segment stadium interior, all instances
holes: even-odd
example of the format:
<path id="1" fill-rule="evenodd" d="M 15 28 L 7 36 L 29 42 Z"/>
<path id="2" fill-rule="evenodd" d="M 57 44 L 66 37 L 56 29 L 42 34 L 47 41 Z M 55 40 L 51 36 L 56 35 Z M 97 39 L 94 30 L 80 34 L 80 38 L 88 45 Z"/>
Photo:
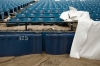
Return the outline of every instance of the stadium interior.
<path id="1" fill-rule="evenodd" d="M 58 34 L 56 35 L 60 36 L 60 34 L 64 34 L 68 32 L 68 34 L 73 35 L 74 35 L 76 29 L 77 23 L 77 21 L 71 22 L 67 23 L 69 22 L 63 22 L 65 21 L 60 18 L 61 13 L 62 13 L 69 10 L 69 6 L 74 7 L 79 11 L 85 11 L 89 12 L 91 19 L 93 19 L 95 21 L 99 21 L 100 19 L 100 7 L 99 9 L 100 5 L 99 0 L 94 1 L 94 0 L 90 1 L 92 0 L 60 0 L 62 1 L 58 0 L 38 0 L 40 1 L 36 0 L 20 0 L 22 1 L 18 0 L 19 1 L 13 0 L 1 0 L 0 3 L 1 3 L 0 6 L 0 20 L 1 30 L 0 28 L 1 32 L 0 33 L 4 35 L 5 37 L 5 34 L 10 35 L 17 34 L 15 35 L 20 34 L 27 34 L 26 32 L 30 33 L 30 34 L 34 33 L 32 34 L 40 33 L 42 36 L 42 33 L 46 33 L 51 35 L 52 34 Z M 73 25 L 76 24 L 75 26 Z M 45 41 L 47 41 L 46 39 Z M 45 44 L 44 42 L 43 44 Z M 43 37 L 44 39 L 44 36 Z M 71 41 L 72 43 L 72 40 Z M 70 44 L 71 46 L 71 43 Z"/>
<path id="2" fill-rule="evenodd" d="M 60 18 L 60 15 L 64 12 L 69 11 L 69 7 L 73 7 L 77 9 L 78 11 L 82 11 L 89 12 L 90 18 L 95 21 L 100 21 L 100 0 L 0 0 L 0 57 L 13 56 L 19 56 L 33 54 L 46 54 L 55 55 L 70 54 L 70 52 L 72 44 L 75 34 L 77 27 L 77 21 L 67 22 L 66 22 Z M 56 65 L 54 66 L 59 66 L 57 65 Z M 84 66 L 83 64 L 82 66 Z"/>
<path id="3" fill-rule="evenodd" d="M 36 35 L 38 35 L 38 33 L 42 35 L 42 41 L 41 39 L 43 46 L 47 45 L 44 43 L 48 40 L 45 39 L 45 36 L 53 36 L 54 33 L 54 36 L 58 37 L 63 36 L 66 34 L 66 37 L 75 36 L 74 35 L 77 25 L 77 21 L 69 22 L 70 23 L 66 22 L 63 22 L 65 21 L 60 18 L 61 13 L 62 13 L 69 10 L 69 6 L 74 7 L 79 11 L 85 11 L 89 12 L 91 19 L 93 19 L 95 21 L 99 21 L 100 19 L 100 7 L 99 9 L 100 5 L 99 0 L 94 1 L 94 0 L 93 1 L 89 0 L 60 0 L 62 1 L 58 0 L 38 0 L 40 1 L 36 0 L 20 0 L 22 1 L 18 0 L 19 1 L 13 0 L 1 0 L 0 3 L 1 3 L 0 6 L 0 23 L 1 21 L 0 25 L 1 29 L 0 34 L 4 36 L 8 36 L 10 35 L 14 37 L 14 35 L 20 36 L 19 35 L 19 34 L 24 35 L 28 34 L 32 34 L 32 33 Z M 64 38 L 62 40 L 66 39 L 67 40 L 71 42 L 69 43 L 67 43 L 69 45 L 71 45 L 73 40 L 72 39 L 74 38 L 71 38 L 71 40 L 67 38 L 62 37 Z M 61 40 L 62 39 L 57 39 L 57 41 Z M 46 44 L 50 44 L 49 42 Z M 63 44 L 67 45 L 66 44 L 66 43 Z M 62 44 L 61 42 L 60 44 Z M 45 48 L 41 48 L 43 49 Z M 42 50 L 44 51 L 46 50 Z M 68 36 L 67 35 L 68 33 Z"/>

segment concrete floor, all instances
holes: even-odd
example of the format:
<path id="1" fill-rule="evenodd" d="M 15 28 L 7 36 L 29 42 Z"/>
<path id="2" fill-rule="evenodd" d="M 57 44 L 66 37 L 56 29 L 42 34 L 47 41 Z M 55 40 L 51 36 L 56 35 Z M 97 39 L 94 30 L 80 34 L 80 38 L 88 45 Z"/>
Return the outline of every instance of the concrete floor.
<path id="1" fill-rule="evenodd" d="M 33 55 L 28 55 L 16 57 L 0 57 L 0 66 L 100 66 L 100 61 L 96 60 L 87 59 L 83 58 L 80 59 L 70 58 L 69 55 L 51 55 L 41 54 L 43 55 L 39 54 L 31 54 Z"/>

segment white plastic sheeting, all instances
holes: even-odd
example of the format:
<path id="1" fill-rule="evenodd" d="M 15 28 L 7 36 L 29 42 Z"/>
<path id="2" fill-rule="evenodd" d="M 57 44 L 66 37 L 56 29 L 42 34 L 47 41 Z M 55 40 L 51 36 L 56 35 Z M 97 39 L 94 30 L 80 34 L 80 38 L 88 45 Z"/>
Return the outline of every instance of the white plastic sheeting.
<path id="1" fill-rule="evenodd" d="M 85 20 L 78 22 L 78 24 L 75 36 L 73 42 L 70 55 L 72 57 L 80 59 L 78 58 L 82 57 L 91 59 L 100 60 L 100 22 L 95 22 L 91 20 L 92 21 L 83 21 Z"/>
<path id="2" fill-rule="evenodd" d="M 78 24 L 74 38 L 71 49 L 70 56 L 76 58 L 80 58 L 80 52 L 84 45 L 87 39 L 87 35 L 89 31 L 89 29 L 92 23 L 91 21 L 86 21 L 88 22 L 84 21 L 80 21 L 79 23 L 78 21 Z"/>
<path id="3" fill-rule="evenodd" d="M 64 20 L 65 21 L 69 19 L 69 11 L 65 11 L 67 12 L 63 12 L 60 16 L 60 18 Z"/>
<path id="4" fill-rule="evenodd" d="M 69 7 L 70 10 L 62 13 L 60 16 L 60 18 L 64 20 L 66 22 L 67 21 L 80 20 L 78 19 L 83 18 L 81 17 L 85 15 L 83 15 L 84 11 L 76 11 L 78 10 L 72 7 Z"/>
<path id="5" fill-rule="evenodd" d="M 70 55 L 70 57 L 72 57 L 80 59 L 80 57 L 88 58 L 91 59 L 100 60 L 100 21 L 96 22 L 90 19 L 89 13 L 87 12 L 80 11 L 82 12 L 80 12 L 76 10 L 75 12 L 75 9 L 72 10 L 68 11 L 67 10 L 66 14 L 62 13 L 60 17 L 62 19 L 65 21 L 69 20 L 67 19 L 74 20 L 78 20 L 78 23 L 74 39 L 72 45 Z M 62 15 L 67 15 L 67 18 L 66 18 Z M 71 16 L 71 17 L 68 16 L 72 15 Z"/>
<path id="6" fill-rule="evenodd" d="M 100 22 L 92 22 L 91 27 L 89 29 L 88 34 L 87 32 L 88 37 L 87 35 L 87 40 L 85 41 L 84 46 L 83 46 L 81 51 L 80 52 L 80 57 L 83 57 L 93 59 L 100 60 Z"/>

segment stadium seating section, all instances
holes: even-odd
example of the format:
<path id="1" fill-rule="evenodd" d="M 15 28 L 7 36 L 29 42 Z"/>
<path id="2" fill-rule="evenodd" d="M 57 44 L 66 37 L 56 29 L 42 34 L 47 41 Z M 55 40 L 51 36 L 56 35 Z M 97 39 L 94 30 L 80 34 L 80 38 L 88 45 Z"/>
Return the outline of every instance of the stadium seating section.
<path id="1" fill-rule="evenodd" d="M 67 11 L 69 10 L 69 6 L 71 6 L 77 8 L 80 12 L 80 10 L 84 11 L 88 11 L 89 12 L 92 19 L 96 21 L 100 21 L 100 7 L 99 9 L 100 5 L 100 0 L 40 0 L 34 3 L 28 7 L 21 11 L 21 13 L 18 13 L 15 18 L 13 18 L 8 21 L 9 23 L 14 22 L 34 22 L 32 23 L 37 22 L 45 22 L 43 23 L 48 22 L 62 22 L 64 21 L 59 18 L 59 17 L 62 12 Z M 5 15 L 9 15 L 9 13 L 12 13 L 17 11 L 26 6 L 32 1 L 34 0 L 23 0 L 19 1 L 19 0 L 18 1 L 14 0 L 1 0 L 0 3 L 1 3 L 0 6 L 0 19 L 2 19 L 3 20 Z"/>
<path id="2" fill-rule="evenodd" d="M 10 13 L 18 12 L 19 9 L 20 11 L 20 9 L 25 7 L 26 6 L 31 2 L 34 0 L 0 0 L 0 20 L 4 20 L 4 16 L 9 16 Z"/>

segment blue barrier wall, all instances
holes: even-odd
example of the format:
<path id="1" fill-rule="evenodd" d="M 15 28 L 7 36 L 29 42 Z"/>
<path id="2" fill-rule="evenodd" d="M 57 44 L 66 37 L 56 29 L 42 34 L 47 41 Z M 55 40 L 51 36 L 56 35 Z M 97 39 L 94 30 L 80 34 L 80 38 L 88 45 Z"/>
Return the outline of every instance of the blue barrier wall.
<path id="1" fill-rule="evenodd" d="M 14 32 L 8 31 L 10 32 L 0 32 L 0 56 L 17 56 L 31 54 L 42 54 L 42 51 L 44 51 L 48 54 L 58 55 L 61 54 L 69 54 L 70 52 L 71 47 L 75 32 L 47 32 L 47 31 L 39 33 L 35 32 Z"/>
<path id="2" fill-rule="evenodd" d="M 73 32 L 72 34 L 63 33 L 65 34 L 46 34 L 45 41 L 45 52 L 48 54 L 52 54 L 56 55 L 61 54 L 69 54 L 70 52 L 71 47 L 73 40 L 74 36 Z"/>
<path id="3" fill-rule="evenodd" d="M 41 54 L 42 52 L 42 35 L 40 34 L 16 34 L 12 35 L 0 35 L 0 56 L 17 56 L 21 55 L 34 54 Z"/>

